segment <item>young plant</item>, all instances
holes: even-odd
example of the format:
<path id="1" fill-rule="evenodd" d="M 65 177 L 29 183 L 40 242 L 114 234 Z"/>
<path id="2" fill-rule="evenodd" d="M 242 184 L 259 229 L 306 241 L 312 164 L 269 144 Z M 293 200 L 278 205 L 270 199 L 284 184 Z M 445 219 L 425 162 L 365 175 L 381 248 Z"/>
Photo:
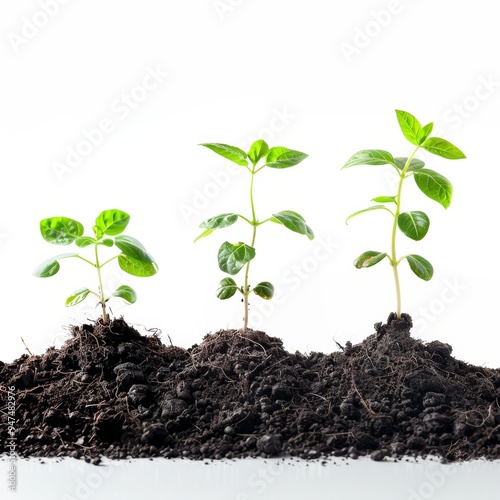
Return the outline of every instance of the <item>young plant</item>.
<path id="1" fill-rule="evenodd" d="M 382 150 L 362 150 L 353 155 L 342 168 L 346 168 L 358 165 L 389 165 L 396 170 L 399 180 L 396 195 L 375 197 L 371 200 L 377 204 L 351 214 L 346 221 L 357 215 L 377 210 L 383 210 L 393 218 L 391 238 L 390 252 L 368 251 L 360 255 L 353 263 L 357 269 L 370 267 L 387 258 L 393 270 L 396 291 L 397 307 L 396 312 L 398 319 L 401 315 L 401 295 L 398 268 L 401 261 L 406 259 L 411 270 L 420 278 L 427 281 L 432 278 L 433 268 L 429 261 L 419 255 L 411 254 L 398 257 L 396 250 L 396 237 L 398 228 L 408 237 L 416 241 L 423 239 L 427 233 L 430 225 L 429 217 L 422 211 L 401 212 L 402 188 L 405 180 L 412 177 L 420 190 L 427 196 L 447 209 L 451 203 L 453 189 L 449 180 L 433 170 L 425 168 L 424 162 L 414 157 L 420 148 L 444 158 L 453 160 L 466 158 L 464 153 L 445 139 L 430 136 L 433 128 L 433 123 L 422 126 L 416 118 L 408 112 L 396 110 L 397 119 L 403 135 L 414 147 L 409 157 L 393 157 L 389 152 Z"/>
<path id="2" fill-rule="evenodd" d="M 102 319 L 104 323 L 108 323 L 109 319 L 106 308 L 106 304 L 111 297 L 119 297 L 129 303 L 136 302 L 136 293 L 130 286 L 124 285 L 118 287 L 110 296 L 105 297 L 101 269 L 106 265 L 116 259 L 120 268 L 128 274 L 139 277 L 148 277 L 156 274 L 158 267 L 152 257 L 137 239 L 121 234 L 126 228 L 130 220 L 130 216 L 122 211 L 113 209 L 103 211 L 97 218 L 93 227 L 94 236 L 84 236 L 84 226 L 75 220 L 65 217 L 54 217 L 45 219 L 40 222 L 40 230 L 43 238 L 50 243 L 67 246 L 73 243 L 79 248 L 93 247 L 93 260 L 88 259 L 77 253 L 66 253 L 60 254 L 44 262 L 32 273 L 36 276 L 44 278 L 54 276 L 60 269 L 60 259 L 77 258 L 96 268 L 99 286 L 98 293 L 87 288 L 81 288 L 66 299 L 66 306 L 73 306 L 85 300 L 89 294 L 94 295 L 98 300 L 102 308 Z M 101 246 L 108 247 L 116 246 L 121 252 L 101 263 L 99 256 L 99 250 Z"/>
<path id="3" fill-rule="evenodd" d="M 274 286 L 268 281 L 260 282 L 251 289 L 249 282 L 249 273 L 250 263 L 256 254 L 255 247 L 257 228 L 267 222 L 272 222 L 282 225 L 290 230 L 307 236 L 311 241 L 314 237 L 313 232 L 301 215 L 293 211 L 287 210 L 276 213 L 263 220 L 257 219 L 254 201 L 254 181 L 256 174 L 265 168 L 283 169 L 297 165 L 309 155 L 283 147 L 276 147 L 270 148 L 264 140 L 257 140 L 251 146 L 247 153 L 237 147 L 216 143 L 201 144 L 227 159 L 246 169 L 250 175 L 250 187 L 249 194 L 251 215 L 247 217 L 236 213 L 226 213 L 209 218 L 199 225 L 205 230 L 196 238 L 195 242 L 201 238 L 207 236 L 217 229 L 228 227 L 241 219 L 250 225 L 252 229 L 251 245 L 240 242 L 234 244 L 227 241 L 222 244 L 218 252 L 218 262 L 220 270 L 233 276 L 239 273 L 245 267 L 244 280 L 243 286 L 238 286 L 232 278 L 226 277 L 221 280 L 216 293 L 218 298 L 222 300 L 230 298 L 238 291 L 243 295 L 244 309 L 244 318 L 243 331 L 247 332 L 249 307 L 249 296 L 251 292 L 266 300 L 272 299 L 274 292 Z"/>

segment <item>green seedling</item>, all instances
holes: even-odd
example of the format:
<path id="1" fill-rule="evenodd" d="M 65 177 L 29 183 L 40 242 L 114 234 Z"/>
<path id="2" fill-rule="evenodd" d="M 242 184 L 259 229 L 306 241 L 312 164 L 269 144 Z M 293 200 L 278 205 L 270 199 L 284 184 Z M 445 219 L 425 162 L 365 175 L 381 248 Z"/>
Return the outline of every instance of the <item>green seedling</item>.
<path id="1" fill-rule="evenodd" d="M 393 157 L 389 152 L 382 150 L 362 150 L 353 155 L 342 168 L 346 168 L 358 165 L 389 165 L 395 169 L 399 178 L 397 194 L 389 196 L 378 196 L 371 200 L 377 204 L 351 214 L 346 221 L 360 214 L 381 210 L 387 212 L 393 218 L 391 238 L 390 252 L 366 251 L 353 261 L 356 268 L 368 268 L 387 258 L 393 269 L 397 303 L 396 317 L 401 317 L 401 294 L 398 267 L 401 261 L 406 259 L 411 270 L 420 278 L 427 281 L 433 277 L 433 268 L 429 261 L 419 255 L 414 254 L 404 255 L 398 258 L 396 250 L 396 237 L 398 228 L 408 237 L 416 241 L 423 239 L 427 233 L 430 225 L 429 217 L 422 211 L 401 212 L 402 188 L 405 180 L 412 177 L 420 190 L 427 196 L 447 209 L 451 203 L 453 190 L 449 180 L 435 171 L 425 168 L 424 162 L 414 157 L 420 148 L 444 158 L 453 160 L 466 158 L 464 153 L 445 139 L 430 136 L 433 129 L 433 123 L 422 126 L 416 118 L 408 112 L 396 110 L 397 119 L 403 135 L 415 147 L 409 157 Z"/>
<path id="2" fill-rule="evenodd" d="M 89 294 L 97 297 L 102 309 L 102 319 L 105 324 L 109 322 L 106 304 L 111 297 L 118 297 L 129 303 L 133 303 L 137 300 L 136 292 L 130 286 L 124 285 L 118 287 L 110 296 L 106 297 L 103 286 L 101 269 L 109 263 L 116 259 L 120 268 L 128 274 L 139 277 L 149 277 L 157 273 L 158 267 L 152 257 L 137 239 L 121 234 L 126 228 L 130 220 L 130 216 L 123 211 L 112 209 L 103 211 L 97 218 L 93 227 L 94 236 L 83 236 L 84 228 L 82 224 L 75 220 L 65 217 L 54 217 L 45 219 L 40 222 L 40 229 L 42 237 L 49 243 L 66 246 L 74 243 L 79 248 L 93 247 L 93 261 L 84 257 L 78 253 L 66 253 L 60 254 L 44 262 L 32 273 L 36 276 L 44 278 L 54 276 L 60 269 L 60 260 L 68 258 L 77 258 L 94 267 L 97 272 L 99 291 L 95 292 L 87 288 L 81 288 L 66 299 L 66 306 L 73 306 L 85 300 Z M 110 247 L 116 246 L 121 252 L 109 258 L 101 263 L 99 256 L 99 247 Z"/>
<path id="3" fill-rule="evenodd" d="M 276 213 L 261 221 L 257 220 L 254 199 L 254 183 L 255 175 L 265 168 L 283 169 L 297 165 L 309 155 L 283 147 L 276 147 L 270 148 L 264 140 L 257 140 L 251 146 L 247 153 L 237 147 L 216 143 L 201 144 L 227 159 L 246 169 L 250 175 L 250 203 L 251 215 L 247 217 L 236 213 L 225 213 L 206 220 L 199 225 L 205 230 L 195 240 L 210 235 L 213 231 L 230 226 L 240 218 L 252 227 L 252 235 L 250 245 L 240 242 L 234 244 L 226 241 L 221 246 L 218 252 L 218 264 L 221 271 L 233 276 L 237 274 L 245 267 L 244 283 L 239 287 L 231 277 L 223 278 L 219 283 L 216 294 L 219 299 L 224 300 L 230 298 L 238 291 L 243 295 L 244 309 L 244 320 L 243 331 L 247 332 L 249 307 L 249 296 L 251 292 L 266 300 L 272 299 L 274 292 L 274 286 L 268 281 L 260 282 L 251 289 L 249 282 L 249 273 L 250 263 L 256 254 L 255 247 L 257 228 L 267 222 L 272 222 L 282 225 L 290 230 L 307 236 L 311 241 L 314 237 L 313 232 L 301 215 L 293 211 L 287 210 Z"/>

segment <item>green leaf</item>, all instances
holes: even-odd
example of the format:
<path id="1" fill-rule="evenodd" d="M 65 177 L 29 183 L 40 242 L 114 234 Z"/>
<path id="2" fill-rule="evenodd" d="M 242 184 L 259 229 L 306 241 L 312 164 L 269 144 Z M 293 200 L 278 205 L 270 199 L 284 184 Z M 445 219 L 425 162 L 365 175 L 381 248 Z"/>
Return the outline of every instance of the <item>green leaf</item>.
<path id="1" fill-rule="evenodd" d="M 440 174 L 430 169 L 420 169 L 414 173 L 414 178 L 417 185 L 424 194 L 433 200 L 438 202 L 446 209 L 451 204 L 453 189 L 451 182 L 446 178 Z"/>
<path id="2" fill-rule="evenodd" d="M 83 301 L 87 297 L 90 292 L 91 291 L 87 288 L 81 288 L 73 293 L 73 294 L 66 299 L 65 305 L 68 307 L 76 305 Z"/>
<path id="3" fill-rule="evenodd" d="M 121 285 L 123 286 L 118 287 L 114 293 L 113 292 L 112 296 L 121 298 L 127 302 L 131 304 L 136 302 L 137 298 L 137 296 L 135 290 L 131 288 L 132 287 L 125 285 Z"/>
<path id="4" fill-rule="evenodd" d="M 342 168 L 346 168 L 358 165 L 379 165 L 390 164 L 395 166 L 395 162 L 393 156 L 389 152 L 382 150 L 363 150 L 354 154 L 346 163 Z"/>
<path id="5" fill-rule="evenodd" d="M 244 151 L 237 147 L 219 143 L 205 143 L 199 145 L 206 147 L 211 150 L 229 160 L 241 166 L 247 166 L 248 164 L 246 159 L 247 155 Z"/>
<path id="6" fill-rule="evenodd" d="M 49 259 L 44 262 L 37 267 L 33 272 L 33 276 L 44 278 L 54 276 L 58 272 L 60 268 L 60 264 L 58 261 L 65 258 L 75 257 L 79 254 L 75 253 L 63 253 Z"/>
<path id="7" fill-rule="evenodd" d="M 115 243 L 117 247 L 121 250 L 123 254 L 134 259 L 135 260 L 144 263 L 153 263 L 154 260 L 141 243 L 133 237 L 124 235 L 115 237 Z"/>
<path id="8" fill-rule="evenodd" d="M 235 223 L 239 217 L 238 214 L 232 213 L 225 213 L 208 219 L 202 222 L 199 227 L 207 229 L 202 233 L 194 240 L 195 242 L 201 238 L 209 235 L 216 229 L 224 228 L 229 226 Z"/>
<path id="9" fill-rule="evenodd" d="M 274 286 L 269 282 L 261 282 L 253 288 L 253 292 L 257 295 L 266 300 L 269 300 L 273 298 L 274 292 Z"/>
<path id="10" fill-rule="evenodd" d="M 152 276 L 158 272 L 158 265 L 154 262 L 146 262 L 137 260 L 132 257 L 122 254 L 118 255 L 118 263 L 120 268 L 124 271 L 134 276 L 141 277 L 148 277 Z"/>
<path id="11" fill-rule="evenodd" d="M 50 243 L 60 245 L 68 245 L 74 242 L 78 238 L 83 235 L 84 229 L 83 225 L 77 221 L 66 217 L 52 217 L 40 221 L 40 230 L 43 238 Z"/>
<path id="12" fill-rule="evenodd" d="M 282 211 L 273 215 L 274 219 L 281 224 L 292 231 L 305 235 L 311 240 L 314 239 L 314 234 L 312 230 L 306 223 L 304 218 L 299 214 L 293 211 L 285 210 L 287 211 Z"/>
<path id="13" fill-rule="evenodd" d="M 266 161 L 266 166 L 271 168 L 275 168 L 279 169 L 292 167 L 298 164 L 309 156 L 304 153 L 283 147 L 274 147 L 268 150 Z"/>
<path id="14" fill-rule="evenodd" d="M 114 240 L 110 238 L 107 238 L 99 242 L 99 244 L 103 245 L 107 247 L 112 247 L 114 244 Z"/>
<path id="15" fill-rule="evenodd" d="M 407 260 L 412 271 L 420 278 L 426 281 L 428 281 L 432 278 L 433 274 L 433 268 L 431 264 L 427 260 L 422 257 L 418 255 L 412 254 L 405 257 Z"/>
<path id="16" fill-rule="evenodd" d="M 466 158 L 465 154 L 459 149 L 447 140 L 435 137 L 430 137 L 422 144 L 422 148 L 434 154 L 442 157 L 448 159 L 462 159 Z"/>
<path id="17" fill-rule="evenodd" d="M 76 246 L 80 248 L 84 248 L 88 246 L 97 242 L 98 241 L 94 238 L 86 236 L 78 237 L 75 241 Z"/>
<path id="18" fill-rule="evenodd" d="M 217 298 L 221 300 L 225 300 L 231 297 L 235 294 L 238 289 L 238 287 L 235 282 L 232 278 L 227 277 L 222 279 L 219 283 L 216 293 Z"/>
<path id="19" fill-rule="evenodd" d="M 243 267 L 246 264 L 255 257 L 255 249 L 252 247 L 240 242 L 236 244 L 232 244 L 228 242 L 224 242 L 221 246 L 218 253 L 218 259 L 219 267 L 222 271 L 235 276 Z"/>
<path id="20" fill-rule="evenodd" d="M 251 146 L 248 152 L 248 157 L 254 165 L 263 157 L 268 153 L 269 149 L 268 144 L 263 140 L 261 139 L 254 142 Z"/>
<path id="21" fill-rule="evenodd" d="M 423 141 L 424 136 L 424 132 L 422 127 L 418 120 L 411 114 L 407 112 L 399 110 L 396 110 L 397 118 L 401 129 L 403 133 L 407 140 L 418 147 Z"/>
<path id="22" fill-rule="evenodd" d="M 413 158 L 410 163 L 410 165 L 407 170 L 408 171 L 415 171 L 420 169 L 424 167 L 425 163 L 419 159 Z M 395 158 L 394 159 L 395 163 L 398 169 L 402 171 L 404 168 L 408 159 L 409 158 L 403 157 L 397 157 Z"/>
<path id="23" fill-rule="evenodd" d="M 400 229 L 405 235 L 414 240 L 418 241 L 424 238 L 428 231 L 430 223 L 428 216 L 423 212 L 419 211 L 403 212 L 398 217 L 397 223 Z"/>
<path id="24" fill-rule="evenodd" d="M 123 232 L 127 226 L 130 220 L 130 216 L 125 212 L 115 209 L 110 209 L 102 212 L 96 219 L 96 226 L 100 235 L 98 238 L 102 237 L 102 234 L 106 234 L 111 236 L 115 236 Z"/>
<path id="25" fill-rule="evenodd" d="M 382 253 L 375 251 L 366 251 L 357 258 L 354 262 L 354 266 L 359 269 L 363 268 L 367 268 L 372 266 L 376 264 L 382 260 L 387 256 L 387 253 Z"/>
<path id="26" fill-rule="evenodd" d="M 371 201 L 378 203 L 388 203 L 393 202 L 391 203 L 396 203 L 396 196 L 380 196 L 373 198 Z"/>
<path id="27" fill-rule="evenodd" d="M 375 205 L 358 211 L 353 213 L 346 218 L 345 223 L 347 224 L 348 220 L 349 220 L 354 217 L 367 212 L 378 210 L 385 210 L 394 215 L 390 209 L 383 205 Z M 394 200 L 389 200 L 392 201 Z"/>
<path id="28" fill-rule="evenodd" d="M 426 140 L 432 132 L 434 124 L 433 122 L 429 123 L 422 128 L 423 132 L 422 142 Z"/>

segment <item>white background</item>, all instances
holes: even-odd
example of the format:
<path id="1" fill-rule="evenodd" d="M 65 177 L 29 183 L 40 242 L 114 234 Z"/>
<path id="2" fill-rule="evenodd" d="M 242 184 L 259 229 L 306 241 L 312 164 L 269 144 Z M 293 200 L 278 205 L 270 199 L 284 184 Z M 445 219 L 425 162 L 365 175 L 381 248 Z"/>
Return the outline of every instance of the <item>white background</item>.
<path id="1" fill-rule="evenodd" d="M 454 201 L 447 211 L 420 193 L 411 179 L 403 192 L 403 209 L 425 211 L 432 219 L 427 239 L 416 243 L 399 234 L 399 253 L 420 253 L 435 265 L 435 277 L 427 284 L 413 275 L 404 262 L 401 267 L 403 309 L 415 318 L 414 334 L 426 341 L 437 339 L 453 344 L 455 356 L 478 365 L 500 366 L 499 336 L 494 311 L 498 308 L 497 207 L 499 113 L 498 18 L 489 1 L 380 0 L 349 2 L 278 0 L 117 1 L 47 1 L 44 14 L 43 2 L 23 0 L 0 3 L 0 135 L 1 195 L 0 199 L 1 323 L 1 360 L 10 361 L 23 353 L 20 335 L 35 354 L 65 340 L 66 327 L 98 316 L 92 300 L 68 310 L 64 298 L 80 287 L 98 288 L 93 270 L 74 258 L 63 262 L 60 274 L 46 280 L 30 275 L 39 262 L 72 248 L 51 246 L 39 236 L 39 219 L 61 214 L 82 221 L 89 235 L 95 218 L 103 209 L 120 208 L 133 216 L 126 233 L 139 239 L 159 262 L 160 272 L 150 279 L 125 278 L 140 296 L 132 307 L 112 300 L 112 312 L 135 324 L 159 328 L 179 346 L 190 347 L 210 331 L 241 326 L 242 306 L 236 298 L 221 303 L 213 294 L 222 274 L 216 264 L 217 249 L 224 240 L 250 242 L 250 228 L 242 221 L 193 245 L 200 221 L 216 214 L 233 211 L 248 214 L 248 173 L 242 168 L 228 175 L 229 162 L 196 144 L 218 141 L 246 147 L 258 137 L 311 155 L 297 167 L 281 171 L 266 169 L 257 175 L 255 193 L 258 218 L 289 208 L 303 214 L 317 235 L 313 241 L 270 223 L 259 229 L 251 272 L 251 282 L 270 280 L 280 298 L 268 304 L 255 296 L 250 326 L 282 338 L 289 351 L 334 351 L 333 337 L 341 343 L 362 341 L 396 307 L 391 269 L 386 263 L 358 272 L 351 263 L 363 250 L 388 250 L 391 227 L 386 213 L 373 213 L 344 224 L 347 214 L 369 205 L 371 197 L 396 193 L 390 167 L 361 167 L 340 171 L 347 158 L 360 149 L 381 148 L 403 157 L 413 149 L 400 132 L 393 110 L 404 109 L 424 122 L 435 121 L 435 130 L 465 151 L 468 160 L 450 161 L 426 154 L 427 164 L 453 181 Z M 105 286 L 112 289 L 123 282 L 115 262 L 106 269 Z M 69 150 L 79 148 L 87 153 L 78 165 L 62 170 Z M 107 133 L 85 150 L 85 135 L 105 122 Z"/>

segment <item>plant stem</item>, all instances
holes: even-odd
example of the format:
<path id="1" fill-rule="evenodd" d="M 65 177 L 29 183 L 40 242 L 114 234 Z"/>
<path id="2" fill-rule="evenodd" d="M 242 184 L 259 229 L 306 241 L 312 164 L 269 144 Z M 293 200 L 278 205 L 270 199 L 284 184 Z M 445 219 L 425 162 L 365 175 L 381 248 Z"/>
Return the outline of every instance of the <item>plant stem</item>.
<path id="1" fill-rule="evenodd" d="M 391 265 L 393 266 L 393 270 L 396 292 L 396 300 L 397 304 L 396 313 L 397 318 L 401 318 L 401 293 L 398 269 L 398 265 L 400 261 L 397 260 L 396 245 L 397 223 L 401 207 L 401 200 L 402 186 L 408 169 L 414 156 L 418 150 L 419 146 L 416 148 L 408 159 L 403 169 L 400 174 L 400 178 L 396 198 L 396 210 L 394 214 L 394 219 L 392 231 L 391 246 Z"/>
<path id="2" fill-rule="evenodd" d="M 249 286 L 248 282 L 249 274 L 250 260 L 246 265 L 245 273 L 245 277 L 243 290 L 244 300 L 244 319 L 243 332 L 247 331 L 248 324 L 249 308 L 248 297 L 249 299 Z M 250 199 L 252 215 L 252 219 L 251 223 L 253 227 L 252 241 L 250 246 L 254 247 L 258 222 L 256 218 L 253 194 L 254 177 L 256 172 L 255 169 L 255 164 L 254 164 L 251 171 L 250 195 Z"/>
<path id="3" fill-rule="evenodd" d="M 99 281 L 100 301 L 102 308 L 102 318 L 104 323 L 107 324 L 109 320 L 106 309 L 105 302 L 104 292 L 101 273 L 101 267 L 99 263 L 98 250 L 98 245 L 94 245 L 95 249 L 95 255 L 96 265 L 98 276 Z"/>

